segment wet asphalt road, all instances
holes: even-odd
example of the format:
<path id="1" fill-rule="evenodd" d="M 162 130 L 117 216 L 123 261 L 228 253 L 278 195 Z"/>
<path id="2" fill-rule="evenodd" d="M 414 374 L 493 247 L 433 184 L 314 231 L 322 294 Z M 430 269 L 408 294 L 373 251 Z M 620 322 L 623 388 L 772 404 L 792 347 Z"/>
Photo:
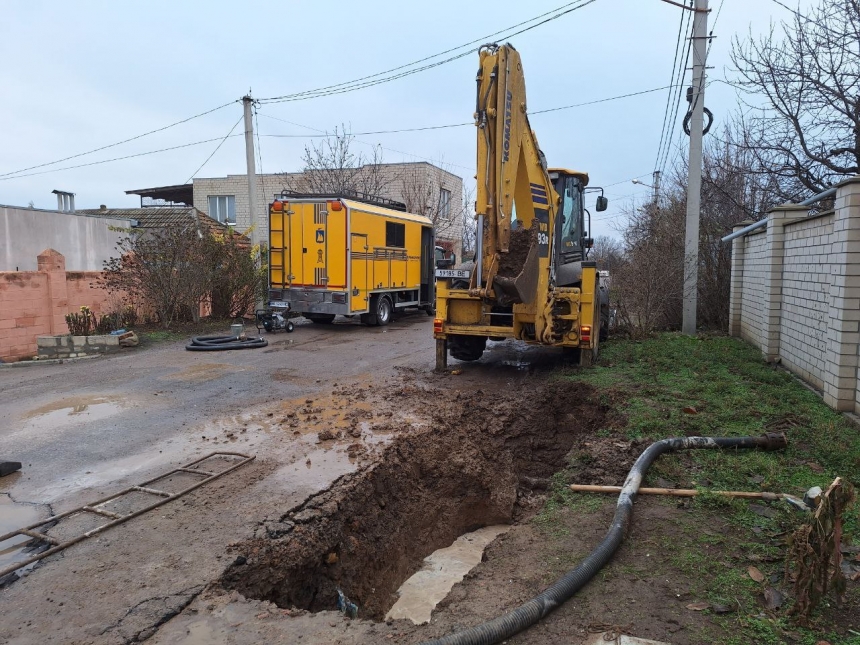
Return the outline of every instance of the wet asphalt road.
<path id="1" fill-rule="evenodd" d="M 302 321 L 294 333 L 268 334 L 268 348 L 221 352 L 187 352 L 183 342 L 164 342 L 106 357 L 55 364 L 0 368 L 0 456 L 24 462 L 23 471 L 0 479 L 0 533 L 87 503 L 166 472 L 217 449 L 255 454 L 257 460 L 206 486 L 47 559 L 17 582 L 0 590 L 0 644 L 82 643 L 108 645 L 144 641 L 157 626 L 182 609 L 231 563 L 227 545 L 258 533 L 263 526 L 360 465 L 345 449 L 350 440 L 321 443 L 317 434 L 328 422 L 327 412 L 388 403 L 388 388 L 422 373 L 446 388 L 445 378 L 457 378 L 459 384 L 504 391 L 558 365 L 558 354 L 516 342 L 492 343 L 480 363 L 452 365 L 459 376 L 430 377 L 435 356 L 431 319 L 422 312 L 401 317 L 386 327 L 367 328 L 348 320 L 325 326 Z M 288 425 L 284 415 L 311 402 L 320 409 L 320 420 L 310 427 Z M 70 518 L 49 531 L 63 540 L 104 522 L 77 525 Z M 367 430 L 361 440 L 371 450 L 392 438 Z M 19 561 L 20 549 L 0 548 L 0 568 Z M 358 398 L 343 393 L 344 388 L 363 392 Z"/>
<path id="2" fill-rule="evenodd" d="M 407 314 L 387 327 L 367 328 L 346 319 L 333 325 L 298 324 L 295 333 L 267 334 L 268 348 L 214 352 L 188 352 L 182 342 L 164 342 L 108 357 L 55 364 L 0 368 L 0 455 L 24 463 L 23 473 L 0 479 L 0 493 L 9 493 L 16 501 L 53 504 L 55 512 L 80 502 L 83 492 L 108 483 L 131 485 L 165 469 L 164 465 L 182 457 L 188 447 L 187 437 L 215 419 L 230 417 L 279 399 L 298 398 L 361 375 L 387 372 L 397 365 L 433 369 L 432 323 L 425 313 Z"/>

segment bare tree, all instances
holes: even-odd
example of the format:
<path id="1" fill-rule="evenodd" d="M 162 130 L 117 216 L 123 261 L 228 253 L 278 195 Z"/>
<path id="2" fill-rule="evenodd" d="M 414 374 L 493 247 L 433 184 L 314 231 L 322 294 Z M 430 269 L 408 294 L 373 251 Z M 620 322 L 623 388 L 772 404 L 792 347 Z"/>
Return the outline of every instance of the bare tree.
<path id="1" fill-rule="evenodd" d="M 340 129 L 336 128 L 334 134 L 324 139 L 318 144 L 313 143 L 305 147 L 302 157 L 304 166 L 303 173 L 299 175 L 286 175 L 285 182 L 288 189 L 309 193 L 343 195 L 362 193 L 366 195 L 379 196 L 384 193 L 390 179 L 383 170 L 381 148 L 375 146 L 370 156 L 353 152 L 352 145 L 354 139 L 344 125 Z"/>
<path id="2" fill-rule="evenodd" d="M 611 273 L 615 270 L 620 268 L 624 258 L 624 248 L 621 241 L 612 237 L 603 235 L 595 238 L 593 247 L 589 252 L 589 260 L 596 261 L 598 269 L 603 270 L 607 270 Z"/>
<path id="3" fill-rule="evenodd" d="M 623 233 L 625 261 L 614 272 L 612 282 L 613 296 L 620 321 L 634 337 L 647 335 L 658 329 L 672 329 L 680 326 L 683 290 L 685 201 L 683 192 L 673 190 L 665 192 L 660 204 L 650 202 L 627 213 L 628 223 Z"/>
<path id="4" fill-rule="evenodd" d="M 463 260 L 472 259 L 476 252 L 477 240 L 477 224 L 473 210 L 474 203 L 470 199 L 469 203 L 470 207 L 463 212 L 462 219 L 462 252 Z"/>
<path id="5" fill-rule="evenodd" d="M 208 294 L 211 287 L 211 276 L 206 237 L 194 225 L 133 232 L 119 241 L 117 245 L 118 255 L 105 262 L 100 282 L 109 291 L 124 292 L 131 298 L 153 309 L 164 328 L 168 328 L 174 321 L 185 313 L 197 318 L 199 314 L 199 306 Z"/>
<path id="6" fill-rule="evenodd" d="M 860 49 L 857 44 L 860 39 L 860 0 L 824 0 L 806 16 L 795 11 L 792 21 L 781 23 L 779 32 L 772 26 L 768 34 L 757 40 L 751 37 L 745 42 L 734 39 L 732 58 L 740 76 L 738 85 L 747 92 L 750 116 L 745 117 L 745 140 L 741 144 L 754 156 L 756 171 L 773 174 L 791 189 L 787 191 L 794 196 L 806 191 L 819 192 L 843 178 L 860 172 Z"/>

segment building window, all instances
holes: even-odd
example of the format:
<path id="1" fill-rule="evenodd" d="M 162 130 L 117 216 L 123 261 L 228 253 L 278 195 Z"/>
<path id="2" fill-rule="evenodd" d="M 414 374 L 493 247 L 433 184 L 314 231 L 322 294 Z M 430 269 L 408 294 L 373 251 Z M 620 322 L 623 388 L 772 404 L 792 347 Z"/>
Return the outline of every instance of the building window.
<path id="1" fill-rule="evenodd" d="M 442 219 L 450 219 L 451 191 L 444 189 L 440 189 L 440 203 L 439 214 Z"/>
<path id="2" fill-rule="evenodd" d="M 401 224 L 393 222 L 386 222 L 386 247 L 394 247 L 405 248 L 405 224 Z"/>
<path id="3" fill-rule="evenodd" d="M 236 224 L 235 207 L 235 196 L 231 195 L 221 196 L 211 195 L 208 197 L 209 203 L 209 216 L 214 219 L 222 223 L 231 224 Z"/>

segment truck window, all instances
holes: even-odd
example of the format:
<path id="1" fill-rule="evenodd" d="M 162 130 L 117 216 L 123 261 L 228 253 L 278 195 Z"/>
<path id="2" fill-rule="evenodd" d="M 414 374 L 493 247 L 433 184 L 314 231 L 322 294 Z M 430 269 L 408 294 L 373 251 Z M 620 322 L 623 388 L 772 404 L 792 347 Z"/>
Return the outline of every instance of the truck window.
<path id="1" fill-rule="evenodd" d="M 386 222 L 386 247 L 396 247 L 405 248 L 405 224 L 403 224 L 392 222 Z"/>

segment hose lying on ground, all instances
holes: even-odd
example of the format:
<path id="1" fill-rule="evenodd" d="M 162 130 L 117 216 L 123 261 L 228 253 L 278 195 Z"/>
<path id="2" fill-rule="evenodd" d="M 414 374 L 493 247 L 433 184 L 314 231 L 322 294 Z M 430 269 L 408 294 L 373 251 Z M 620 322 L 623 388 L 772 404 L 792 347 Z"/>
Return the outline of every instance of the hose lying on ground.
<path id="1" fill-rule="evenodd" d="M 235 336 L 206 336 L 202 337 L 193 337 L 191 343 L 186 345 L 186 349 L 192 351 L 215 351 L 254 348 L 264 347 L 269 344 L 263 337 L 257 338 L 240 339 Z"/>
<path id="2" fill-rule="evenodd" d="M 570 598 L 587 583 L 612 557 L 623 541 L 632 513 L 633 504 L 644 475 L 657 457 L 664 453 L 681 449 L 716 448 L 760 448 L 766 450 L 776 450 L 786 447 L 786 437 L 780 433 L 769 433 L 760 437 L 678 437 L 665 439 L 651 444 L 637 459 L 627 477 L 618 499 L 616 510 L 610 529 L 599 545 L 578 565 L 540 594 L 507 614 L 471 628 L 427 642 L 422 645 L 493 645 L 514 635 L 534 624 Z"/>

